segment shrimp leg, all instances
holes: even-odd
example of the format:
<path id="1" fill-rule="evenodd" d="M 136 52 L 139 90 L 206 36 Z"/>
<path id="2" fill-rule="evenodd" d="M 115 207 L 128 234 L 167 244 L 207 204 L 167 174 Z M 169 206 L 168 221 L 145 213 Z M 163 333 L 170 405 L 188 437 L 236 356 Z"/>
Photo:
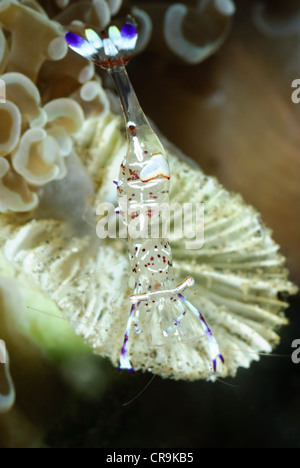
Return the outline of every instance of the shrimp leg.
<path id="1" fill-rule="evenodd" d="M 217 358 L 219 358 L 223 364 L 224 362 L 224 358 L 220 352 L 218 344 L 207 324 L 202 314 L 181 294 L 178 294 L 178 296 L 194 315 L 200 319 L 200 323 L 207 338 L 209 346 L 209 350 L 213 364 L 213 369 L 216 373 L 217 362 Z"/>
<path id="2" fill-rule="evenodd" d="M 120 362 L 119 369 L 120 371 L 126 369 L 130 371 L 132 373 L 134 373 L 131 363 L 128 356 L 128 342 L 132 324 L 134 317 L 136 308 L 136 304 L 133 304 L 131 308 L 125 332 L 123 344 L 120 357 Z"/>

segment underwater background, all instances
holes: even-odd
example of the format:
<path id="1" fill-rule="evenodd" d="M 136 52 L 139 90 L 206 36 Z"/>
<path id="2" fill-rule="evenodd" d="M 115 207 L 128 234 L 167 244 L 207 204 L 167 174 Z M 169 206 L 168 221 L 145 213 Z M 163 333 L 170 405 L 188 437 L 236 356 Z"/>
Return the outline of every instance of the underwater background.
<path id="1" fill-rule="evenodd" d="M 239 369 L 236 377 L 211 382 L 201 381 L 176 381 L 137 372 L 133 375 L 120 372 L 105 358 L 91 354 L 89 347 L 70 337 L 70 331 L 61 325 L 41 338 L 32 341 L 27 333 L 13 332 L 14 324 L 9 318 L 11 303 L 9 296 L 16 292 L 7 278 L 1 282 L 2 305 L 0 335 L 9 348 L 11 373 L 16 391 L 16 402 L 11 410 L 0 415 L 0 447 L 124 448 L 281 447 L 300 447 L 300 364 L 294 364 L 291 359 L 293 340 L 300 339 L 299 294 L 290 299 L 291 307 L 285 312 L 291 323 L 280 330 L 281 342 L 271 356 L 263 356 L 248 369 Z M 292 81 L 300 77 L 300 7 L 297 1 L 263 1 L 261 10 L 255 1 L 239 0 L 226 37 L 216 52 L 201 63 L 186 63 L 169 50 L 163 50 L 158 40 L 152 40 L 129 64 L 128 71 L 144 111 L 167 138 L 201 166 L 205 174 L 214 175 L 227 189 L 241 193 L 246 202 L 258 209 L 286 257 L 291 281 L 300 285 L 300 155 L 300 105 L 292 102 Z M 160 8 L 169 2 L 157 1 L 154 16 L 153 36 L 160 36 Z M 41 1 L 50 16 L 56 13 L 55 2 Z M 151 12 L 151 4 L 135 0 L 134 6 Z M 61 334 L 57 341 L 66 341 L 65 349 L 55 350 L 55 334 Z M 43 299 L 35 301 L 35 307 L 51 313 Z M 205 34 L 218 34 L 218 20 Z M 42 328 L 33 326 L 30 332 L 36 338 Z M 193 35 L 195 26 L 191 20 L 188 34 Z M 30 313 L 40 316 L 38 309 Z M 190 6 L 192 1 L 182 2 Z"/>

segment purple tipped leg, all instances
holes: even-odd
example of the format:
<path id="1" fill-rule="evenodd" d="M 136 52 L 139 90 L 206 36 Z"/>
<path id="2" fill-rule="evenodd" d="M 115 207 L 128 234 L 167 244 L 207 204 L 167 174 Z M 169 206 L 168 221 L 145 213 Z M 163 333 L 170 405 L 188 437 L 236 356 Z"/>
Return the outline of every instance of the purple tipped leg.
<path id="1" fill-rule="evenodd" d="M 224 365 L 224 361 L 225 362 L 223 357 L 221 353 L 220 352 L 218 344 L 207 324 L 204 318 L 201 313 L 199 313 L 200 321 L 201 319 L 202 326 L 207 336 L 207 337 L 209 344 L 211 358 L 213 362 L 213 369 L 215 373 L 217 369 L 217 358 L 219 358 Z"/>
<path id="2" fill-rule="evenodd" d="M 217 360 L 215 357 L 213 360 L 212 358 L 213 364 L 213 369 L 214 373 L 216 372 L 217 368 Z M 224 365 L 225 361 L 222 355 L 223 354 L 218 354 L 217 357 L 219 357 L 219 358 Z"/>
<path id="3" fill-rule="evenodd" d="M 178 294 L 178 296 L 190 310 L 193 314 L 199 318 L 204 332 L 207 338 L 209 346 L 209 351 L 213 365 L 214 373 L 217 369 L 217 358 L 219 358 L 223 364 L 225 362 L 223 357 L 220 352 L 218 344 L 207 324 L 202 314 L 181 294 Z"/>
<path id="4" fill-rule="evenodd" d="M 131 308 L 131 309 L 125 333 L 123 345 L 121 352 L 120 358 L 120 362 L 119 371 L 126 369 L 130 371 L 131 373 L 135 373 L 130 362 L 128 355 L 128 342 L 132 323 L 134 316 L 136 306 L 134 303 Z"/>

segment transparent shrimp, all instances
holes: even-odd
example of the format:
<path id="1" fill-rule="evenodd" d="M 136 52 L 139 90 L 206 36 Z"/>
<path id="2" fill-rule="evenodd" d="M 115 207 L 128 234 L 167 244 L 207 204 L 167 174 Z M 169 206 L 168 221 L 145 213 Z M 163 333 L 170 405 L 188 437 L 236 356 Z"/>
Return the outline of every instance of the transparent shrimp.
<path id="1" fill-rule="evenodd" d="M 133 371 L 129 356 L 130 349 L 130 333 L 134 327 L 136 333 L 145 333 L 150 343 L 157 346 L 167 344 L 166 340 L 174 339 L 181 340 L 192 340 L 204 332 L 208 342 L 208 350 L 216 373 L 217 359 L 224 360 L 217 343 L 203 316 L 182 293 L 194 284 L 193 277 L 188 277 L 178 285 L 175 280 L 172 262 L 172 253 L 167 237 L 151 238 L 152 227 L 160 228 L 162 220 L 160 206 L 169 204 L 170 170 L 166 153 L 159 139 L 151 127 L 139 104 L 138 100 L 129 79 L 125 68 L 135 47 L 138 35 L 134 22 L 130 18 L 120 29 L 114 25 L 98 35 L 94 30 L 86 28 L 81 36 L 72 32 L 66 32 L 66 40 L 71 49 L 108 71 L 113 79 L 121 101 L 128 137 L 128 150 L 121 165 L 118 182 L 116 181 L 119 206 L 117 211 L 122 218 L 124 224 L 128 226 L 132 223 L 141 227 L 141 235 L 137 238 L 128 232 L 128 247 L 130 263 L 135 285 L 134 293 L 130 297 L 131 307 L 120 357 L 120 369 L 127 369 Z"/>

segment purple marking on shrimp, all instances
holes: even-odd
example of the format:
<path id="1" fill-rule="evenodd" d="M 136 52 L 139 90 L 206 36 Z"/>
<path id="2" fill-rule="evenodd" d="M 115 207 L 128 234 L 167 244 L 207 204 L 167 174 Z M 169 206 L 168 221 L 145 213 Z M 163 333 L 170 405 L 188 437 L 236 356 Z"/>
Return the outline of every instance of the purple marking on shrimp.
<path id="1" fill-rule="evenodd" d="M 137 31 L 134 25 L 128 22 L 124 24 L 120 32 L 122 37 L 128 39 L 132 39 L 137 35 Z"/>
<path id="2" fill-rule="evenodd" d="M 219 357 L 222 363 L 224 364 L 224 359 L 222 355 L 219 351 L 218 345 L 203 316 L 195 307 L 191 305 L 187 299 L 181 294 L 179 292 L 178 296 L 187 306 L 194 314 L 198 316 L 201 322 L 202 326 L 203 329 L 207 338 L 210 350 L 210 354 L 212 359 L 214 372 L 216 372 L 217 368 L 217 358 Z"/>
<path id="3" fill-rule="evenodd" d="M 120 366 L 118 368 L 119 373 L 120 372 L 124 371 L 122 370 L 127 370 L 131 373 L 133 374 L 135 373 L 133 368 L 131 367 L 132 368 L 127 368 L 125 369 Z"/>
<path id="4" fill-rule="evenodd" d="M 73 47 L 79 48 L 83 46 L 86 42 L 82 37 L 76 34 L 71 32 L 67 32 L 65 35 L 65 38 L 68 44 Z"/>
<path id="5" fill-rule="evenodd" d="M 200 319 L 204 324 L 207 330 L 207 334 L 210 334 L 211 336 L 212 333 L 207 324 L 202 314 L 199 312 L 199 315 Z"/>
<path id="6" fill-rule="evenodd" d="M 118 180 L 114 179 L 116 180 L 113 180 L 113 183 L 116 185 L 118 185 Z"/>
<path id="7" fill-rule="evenodd" d="M 135 304 L 133 304 L 131 308 L 126 330 L 125 332 L 123 346 L 121 351 L 120 362 L 119 370 L 128 369 L 132 374 L 134 371 L 129 360 L 126 356 L 127 356 L 128 348 L 128 343 L 131 324 L 135 309 Z"/>
<path id="8" fill-rule="evenodd" d="M 126 332 L 125 334 L 124 341 L 121 353 L 121 354 L 124 358 L 127 352 L 126 346 L 128 341 L 128 333 Z"/>

